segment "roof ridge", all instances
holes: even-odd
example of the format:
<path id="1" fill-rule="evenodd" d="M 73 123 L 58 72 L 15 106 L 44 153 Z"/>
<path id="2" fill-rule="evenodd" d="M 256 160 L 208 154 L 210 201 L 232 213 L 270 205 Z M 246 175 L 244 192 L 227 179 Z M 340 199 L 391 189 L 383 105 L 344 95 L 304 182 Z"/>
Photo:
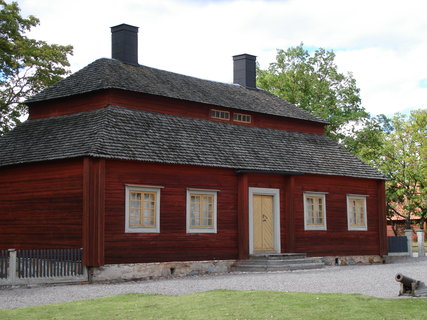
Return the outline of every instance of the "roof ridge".
<path id="1" fill-rule="evenodd" d="M 107 131 L 109 121 L 110 117 L 105 115 L 109 114 L 109 110 L 108 106 L 100 109 L 91 110 L 96 114 L 97 121 L 95 131 L 96 129 L 96 133 L 93 138 L 93 142 L 90 147 L 88 154 L 88 155 L 92 156 L 96 156 L 100 155 L 100 151 L 102 148 L 102 142 Z"/>
<path id="2" fill-rule="evenodd" d="M 44 89 L 38 93 L 30 97 L 23 102 L 26 104 L 38 101 L 50 100 L 43 97 L 46 91 L 53 91 L 53 95 L 56 89 L 60 88 L 65 87 L 66 90 L 70 90 L 70 93 L 67 95 L 65 94 L 60 97 L 70 96 L 74 95 L 71 89 L 75 89 L 75 87 L 69 85 L 74 79 L 78 79 L 81 74 L 89 73 L 93 78 L 94 72 L 92 71 L 88 72 L 93 68 L 95 68 L 103 61 L 108 61 L 113 59 L 105 58 L 99 58 L 87 65 L 81 69 L 60 80 L 52 85 Z M 109 86 L 109 77 L 105 77 L 102 79 L 98 79 L 97 84 L 100 90 L 101 89 Z M 80 81 L 76 81 L 78 82 L 74 85 L 81 85 Z M 87 92 L 94 91 L 95 90 L 90 90 Z M 106 70 L 104 67 L 103 69 L 105 72 Z M 85 92 L 83 89 L 81 93 Z"/>
<path id="3" fill-rule="evenodd" d="M 129 65 L 115 59 L 105 58 L 100 58 L 75 73 L 51 86 L 25 101 L 26 104 L 73 96 L 95 91 L 114 88 L 134 92 L 166 97 L 179 100 L 190 101 L 214 106 L 291 118 L 326 124 L 326 121 L 260 88 L 251 89 L 238 85 L 194 77 L 143 65 Z"/>

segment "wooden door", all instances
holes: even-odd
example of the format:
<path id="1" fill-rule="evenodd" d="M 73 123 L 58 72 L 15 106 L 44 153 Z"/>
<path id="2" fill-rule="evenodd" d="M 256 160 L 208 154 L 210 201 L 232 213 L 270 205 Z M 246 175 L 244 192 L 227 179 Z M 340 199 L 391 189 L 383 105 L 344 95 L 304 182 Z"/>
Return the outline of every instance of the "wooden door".
<path id="1" fill-rule="evenodd" d="M 262 252 L 269 251 L 274 251 L 274 229 L 273 206 L 273 195 L 257 195 L 253 194 L 253 237 L 254 251 Z"/>

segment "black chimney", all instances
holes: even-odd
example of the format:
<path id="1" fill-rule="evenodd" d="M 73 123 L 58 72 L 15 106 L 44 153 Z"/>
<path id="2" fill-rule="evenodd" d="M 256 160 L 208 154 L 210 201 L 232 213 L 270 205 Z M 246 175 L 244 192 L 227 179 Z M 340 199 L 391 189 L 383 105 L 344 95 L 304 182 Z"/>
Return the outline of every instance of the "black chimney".
<path id="1" fill-rule="evenodd" d="M 256 88 L 256 56 L 251 55 L 247 54 L 242 54 L 240 55 L 233 56 L 234 66 L 234 74 L 233 83 L 241 85 L 248 88 Z"/>
<path id="2" fill-rule="evenodd" d="M 133 26 L 125 24 L 121 24 L 113 27 L 111 27 L 112 37 L 112 58 L 116 59 L 128 64 L 138 65 L 138 27 Z"/>

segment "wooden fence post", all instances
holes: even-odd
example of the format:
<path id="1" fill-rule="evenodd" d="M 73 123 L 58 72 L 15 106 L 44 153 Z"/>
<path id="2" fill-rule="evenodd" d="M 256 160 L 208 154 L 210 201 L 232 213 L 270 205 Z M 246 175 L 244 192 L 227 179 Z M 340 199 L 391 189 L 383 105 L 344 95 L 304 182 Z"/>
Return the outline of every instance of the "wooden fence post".
<path id="1" fill-rule="evenodd" d="M 16 257 L 17 259 L 16 249 L 8 249 L 9 255 L 9 262 L 7 279 L 13 284 L 16 280 L 16 262 L 17 264 Z"/>

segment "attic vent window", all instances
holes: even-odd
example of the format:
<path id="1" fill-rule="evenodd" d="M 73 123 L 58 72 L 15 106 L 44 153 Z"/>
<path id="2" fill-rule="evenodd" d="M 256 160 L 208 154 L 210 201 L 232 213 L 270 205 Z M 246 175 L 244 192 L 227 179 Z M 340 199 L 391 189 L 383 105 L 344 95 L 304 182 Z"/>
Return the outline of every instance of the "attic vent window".
<path id="1" fill-rule="evenodd" d="M 211 112 L 211 117 L 217 119 L 226 120 L 230 120 L 230 112 L 226 111 L 224 111 L 212 109 Z"/>
<path id="2" fill-rule="evenodd" d="M 233 116 L 233 120 L 237 122 L 247 123 L 251 123 L 251 115 L 238 113 L 234 113 Z"/>

